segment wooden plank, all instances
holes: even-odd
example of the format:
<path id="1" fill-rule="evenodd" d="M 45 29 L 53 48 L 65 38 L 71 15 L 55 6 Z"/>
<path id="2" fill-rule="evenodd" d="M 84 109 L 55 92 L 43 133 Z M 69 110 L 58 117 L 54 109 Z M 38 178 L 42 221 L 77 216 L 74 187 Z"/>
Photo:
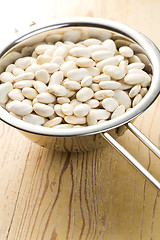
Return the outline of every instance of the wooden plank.
<path id="1" fill-rule="evenodd" d="M 8 232 L 14 215 L 15 207 L 16 206 L 19 193 L 23 177 L 24 170 L 26 166 L 27 162 L 27 158 L 30 150 L 31 142 L 22 136 L 14 129 L 1 122 L 0 133 L 0 190 L 1 188 L 0 197 L 0 239 L 4 239 Z M 26 149 L 24 150 L 21 149 Z"/>

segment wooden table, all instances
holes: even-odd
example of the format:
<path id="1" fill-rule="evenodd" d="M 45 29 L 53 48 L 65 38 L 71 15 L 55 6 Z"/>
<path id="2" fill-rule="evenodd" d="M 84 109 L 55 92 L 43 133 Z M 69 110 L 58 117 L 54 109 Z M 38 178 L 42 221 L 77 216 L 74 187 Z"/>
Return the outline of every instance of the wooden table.
<path id="1" fill-rule="evenodd" d="M 160 240 L 160 198 L 156 190 L 125 161 L 110 145 L 106 144 L 105 148 L 88 152 L 76 153 L 63 153 L 45 149 L 31 142 L 20 134 L 17 130 L 1 122 L 0 127 L 0 240 L 77 240 L 81 239 L 100 240 Z M 19 0 L 14 1 L 5 1 L 1 9 L 1 22 L 5 22 L 5 16 L 10 17 L 10 24 L 24 21 L 39 21 L 50 20 L 58 17 L 81 16 L 102 17 L 118 21 L 140 30 L 154 41 L 156 45 L 160 47 L 160 35 L 158 27 L 160 20 L 160 0 L 153 0 L 87 0 L 82 0 L 28 1 L 23 4 Z M 128 131 L 118 141 L 137 158 L 139 162 L 155 176 L 160 182 L 160 160 L 156 157 L 132 134 Z M 160 112 L 160 102 L 158 98 L 150 108 L 135 121 L 136 126 L 160 148 L 160 126 L 159 122 Z M 3 27 L 8 26 L 6 33 L 10 32 L 9 25 L 7 21 Z"/>

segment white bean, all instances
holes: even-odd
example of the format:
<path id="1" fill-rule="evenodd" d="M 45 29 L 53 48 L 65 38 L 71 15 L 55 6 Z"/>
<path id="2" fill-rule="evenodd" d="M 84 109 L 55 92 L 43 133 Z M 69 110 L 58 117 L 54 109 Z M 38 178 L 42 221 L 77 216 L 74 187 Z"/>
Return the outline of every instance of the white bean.
<path id="1" fill-rule="evenodd" d="M 127 74 L 124 78 L 124 82 L 127 84 L 133 85 L 138 84 L 140 84 L 145 81 L 145 76 L 143 74 L 139 73 L 129 73 L 131 74 Z"/>
<path id="2" fill-rule="evenodd" d="M 16 67 L 15 64 L 9 64 L 6 68 L 5 72 L 13 72 L 13 69 Z"/>
<path id="3" fill-rule="evenodd" d="M 41 125 L 45 123 L 45 118 L 37 115 L 35 114 L 27 114 L 29 115 L 25 115 L 23 118 L 23 120 L 29 123 L 37 125 Z"/>
<path id="4" fill-rule="evenodd" d="M 132 98 L 136 96 L 140 91 L 141 89 L 141 85 L 136 85 L 133 87 L 132 88 L 129 92 L 129 97 Z"/>
<path id="5" fill-rule="evenodd" d="M 35 49 L 35 52 L 38 54 L 43 54 L 46 50 L 50 49 L 54 49 L 56 48 L 52 45 L 46 44 L 42 44 L 38 45 Z"/>
<path id="6" fill-rule="evenodd" d="M 133 68 L 140 69 L 142 70 L 145 66 L 145 64 L 141 62 L 136 62 L 134 63 L 130 63 L 127 67 L 128 71 L 129 70 Z"/>
<path id="7" fill-rule="evenodd" d="M 53 34 L 48 36 L 45 38 L 45 40 L 46 42 L 50 44 L 50 43 L 54 44 L 56 42 L 61 40 L 62 38 L 62 34 Z"/>
<path id="8" fill-rule="evenodd" d="M 83 43 L 84 45 L 89 46 L 94 45 L 98 45 L 102 44 L 102 41 L 101 41 L 97 39 L 91 38 L 89 38 L 83 41 Z"/>
<path id="9" fill-rule="evenodd" d="M 85 124 L 86 122 L 86 117 L 82 117 L 70 116 L 65 116 L 64 118 L 67 123 L 75 125 L 73 124 Z"/>
<path id="10" fill-rule="evenodd" d="M 5 82 L 7 83 L 0 84 L 0 104 L 5 104 L 8 100 L 8 93 L 13 89 L 13 85 L 9 82 Z"/>
<path id="11" fill-rule="evenodd" d="M 145 96 L 147 92 L 147 88 L 141 88 L 140 93 L 143 98 Z"/>
<path id="12" fill-rule="evenodd" d="M 90 50 L 86 47 L 76 47 L 72 48 L 69 52 L 72 56 L 77 57 L 85 57 L 89 58 L 90 56 Z"/>
<path id="13" fill-rule="evenodd" d="M 132 49 L 130 47 L 126 46 L 123 46 L 119 48 L 119 51 L 121 54 L 122 55 L 125 57 L 132 57 L 134 53 Z"/>
<path id="14" fill-rule="evenodd" d="M 58 96 L 57 101 L 59 104 L 68 103 L 70 102 L 70 99 L 67 97 L 59 97 Z"/>
<path id="15" fill-rule="evenodd" d="M 24 97 L 21 90 L 19 89 L 15 89 L 11 90 L 8 94 L 9 98 L 13 100 L 17 100 L 21 101 L 25 98 Z"/>
<path id="16" fill-rule="evenodd" d="M 81 86 L 84 87 L 89 87 L 92 83 L 92 76 L 87 76 L 83 78 L 81 82 Z"/>
<path id="17" fill-rule="evenodd" d="M 141 84 L 141 86 L 144 87 L 148 87 L 150 85 L 151 79 L 151 75 L 150 77 L 147 73 L 145 79 Z M 147 75 L 148 75 L 148 76 L 147 77 Z"/>
<path id="18" fill-rule="evenodd" d="M 34 50 L 31 56 L 36 59 L 38 56 L 38 54 L 34 51 L 36 50 Z"/>
<path id="19" fill-rule="evenodd" d="M 53 55 L 54 57 L 58 56 L 62 56 L 60 57 L 65 58 L 68 53 L 69 49 L 67 45 L 63 44 L 62 45 L 58 47 L 55 51 Z"/>
<path id="20" fill-rule="evenodd" d="M 111 119 L 117 118 L 118 117 L 125 113 L 125 106 L 123 105 L 119 105 L 121 106 L 118 106 L 112 114 L 111 117 Z"/>
<path id="21" fill-rule="evenodd" d="M 100 72 L 104 71 L 103 70 L 103 67 L 107 65 L 116 65 L 114 66 L 118 65 L 119 61 L 118 61 L 117 57 L 113 56 L 115 57 L 112 57 L 105 59 L 101 61 L 96 64 L 96 67 L 99 68 Z"/>
<path id="22" fill-rule="evenodd" d="M 32 87 L 34 82 L 33 80 L 21 80 L 23 81 L 16 82 L 14 85 L 15 88 L 20 88 L 21 89 L 25 87 Z"/>
<path id="23" fill-rule="evenodd" d="M 126 92 L 122 90 L 115 90 L 114 93 L 114 97 L 118 102 L 119 104 L 125 106 L 125 109 L 129 108 L 131 105 L 131 100 Z"/>
<path id="24" fill-rule="evenodd" d="M 139 53 L 135 55 L 145 64 L 145 70 L 150 71 L 151 69 L 151 64 L 147 56 L 142 53 Z"/>
<path id="25" fill-rule="evenodd" d="M 91 68 L 86 68 L 86 69 L 89 73 L 90 76 L 94 77 L 99 75 L 100 73 L 99 69 L 96 67 L 89 67 Z"/>
<path id="26" fill-rule="evenodd" d="M 70 41 L 74 43 L 78 42 L 81 38 L 81 31 L 79 30 L 68 30 L 70 31 L 66 31 L 63 36 L 63 41 Z"/>
<path id="27" fill-rule="evenodd" d="M 44 123 L 43 126 L 48 127 L 53 127 L 58 125 L 62 122 L 62 118 L 60 117 L 56 117 Z"/>
<path id="28" fill-rule="evenodd" d="M 13 83 L 15 79 L 15 76 L 10 72 L 2 72 L 0 75 L 0 81 L 5 82 L 3 83 L 8 82 L 9 82 Z"/>
<path id="29" fill-rule="evenodd" d="M 94 93 L 93 90 L 87 87 L 85 87 L 81 89 L 77 92 L 76 96 L 77 100 L 81 102 L 85 102 L 93 97 Z"/>
<path id="30" fill-rule="evenodd" d="M 54 110 L 57 115 L 63 118 L 65 117 L 64 113 L 62 111 L 62 105 L 58 104 L 57 103 L 54 107 Z"/>
<path id="31" fill-rule="evenodd" d="M 90 113 L 93 113 L 95 116 L 96 120 L 103 120 L 101 119 L 105 120 L 109 118 L 110 117 L 110 113 L 104 109 L 92 109 L 91 108 Z"/>
<path id="32" fill-rule="evenodd" d="M 75 95 L 75 91 L 68 90 L 68 94 L 67 92 L 66 97 L 70 98 L 74 96 Z"/>
<path id="33" fill-rule="evenodd" d="M 37 98 L 34 98 L 32 102 L 32 106 L 33 105 L 37 103 L 38 103 L 38 102 Z"/>
<path id="34" fill-rule="evenodd" d="M 113 81 L 101 81 L 99 84 L 99 87 L 100 85 L 101 89 L 103 89 L 106 90 L 104 89 L 109 90 L 115 90 L 120 88 L 121 84 L 119 82 Z"/>
<path id="35" fill-rule="evenodd" d="M 134 98 L 132 104 L 133 108 L 134 107 L 142 100 L 142 98 L 141 94 L 137 94 Z"/>
<path id="36" fill-rule="evenodd" d="M 64 86 L 70 90 L 77 90 L 81 89 L 81 85 L 77 82 L 75 81 L 68 81 L 64 83 Z"/>
<path id="37" fill-rule="evenodd" d="M 118 66 L 118 67 L 122 68 L 125 73 L 126 74 L 128 70 L 127 68 L 128 64 L 128 60 L 122 60 L 122 62 L 121 60 Z"/>
<path id="38" fill-rule="evenodd" d="M 92 84 L 90 85 L 92 86 L 90 86 L 93 91 L 96 92 L 101 90 L 100 86 L 98 85 L 100 84 L 94 83 Z"/>
<path id="39" fill-rule="evenodd" d="M 15 77 L 14 81 L 17 82 L 23 80 L 30 80 L 34 79 L 34 73 L 30 72 L 26 72 L 22 74 Z"/>
<path id="40" fill-rule="evenodd" d="M 64 103 L 63 105 L 62 103 L 62 111 L 64 114 L 69 116 L 73 114 L 73 110 L 74 110 L 72 105 L 68 103 Z"/>
<path id="41" fill-rule="evenodd" d="M 73 42 L 69 41 L 65 41 L 64 44 L 66 44 L 68 46 L 69 50 L 73 48 L 74 46 L 75 48 L 75 44 Z M 66 55 L 66 57 L 67 57 L 67 56 Z M 66 59 L 66 58 L 65 57 L 65 59 Z"/>
<path id="42" fill-rule="evenodd" d="M 49 91 L 48 90 L 46 84 L 42 83 L 44 82 L 38 81 L 34 81 L 33 84 L 34 87 L 38 93 L 41 93 Z"/>
<path id="43" fill-rule="evenodd" d="M 26 46 L 24 47 L 23 47 L 21 51 L 21 55 L 24 57 L 28 56 L 32 56 L 31 55 L 33 52 L 34 48 L 31 46 Z M 34 60 L 36 61 L 35 58 Z"/>
<path id="44" fill-rule="evenodd" d="M 40 103 L 35 103 L 33 107 L 33 110 L 39 115 L 43 117 L 48 117 L 54 114 L 54 112 L 53 108 L 48 105 Z"/>
<path id="45" fill-rule="evenodd" d="M 107 58 L 112 57 L 113 57 L 113 53 L 111 51 L 107 50 L 105 51 L 94 51 L 91 55 L 94 60 L 98 62 L 99 61 L 101 61 Z"/>
<path id="46" fill-rule="evenodd" d="M 118 61 L 118 63 L 119 63 L 124 60 L 124 56 L 117 54 L 119 55 L 115 55 L 115 57 Z"/>
<path id="47" fill-rule="evenodd" d="M 119 90 L 128 90 L 132 88 L 132 85 L 130 85 L 126 84 L 121 81 L 118 82 L 122 85 L 119 87 Z"/>
<path id="48" fill-rule="evenodd" d="M 23 69 L 16 67 L 13 69 L 13 73 L 15 77 L 16 76 L 23 74 L 25 71 Z"/>
<path id="49" fill-rule="evenodd" d="M 65 83 L 71 81 L 67 78 L 65 78 L 62 83 L 63 87 Z"/>
<path id="50" fill-rule="evenodd" d="M 52 84 L 53 85 L 48 86 L 48 91 L 56 96 L 60 97 L 65 96 L 67 96 L 68 91 L 69 92 L 64 86 L 60 85 L 56 85 Z"/>
<path id="51" fill-rule="evenodd" d="M 47 49 L 46 51 L 45 49 L 44 55 L 52 57 L 55 50 L 56 49 Z"/>
<path id="52" fill-rule="evenodd" d="M 88 115 L 90 108 L 88 104 L 84 104 L 82 103 L 78 105 L 74 108 L 74 115 L 78 117 L 83 117 L 87 115 Z"/>
<path id="53" fill-rule="evenodd" d="M 52 116 L 48 117 L 50 120 L 55 118 L 56 116 L 57 118 L 57 114 L 55 112 Z M 54 107 L 54 106 L 53 105 L 53 107 Z"/>
<path id="54" fill-rule="evenodd" d="M 37 95 L 38 94 L 36 90 L 33 88 L 28 87 L 24 87 L 22 90 L 22 94 L 27 98 L 30 99 L 34 99 Z"/>
<path id="55" fill-rule="evenodd" d="M 31 107 L 32 105 L 32 101 L 28 99 L 24 99 L 22 102 L 30 105 Z"/>
<path id="56" fill-rule="evenodd" d="M 42 64 L 51 62 L 52 58 L 53 57 L 48 56 L 43 54 L 44 55 L 39 55 L 37 58 L 36 62 L 38 63 L 36 64 L 42 65 Z"/>
<path id="57" fill-rule="evenodd" d="M 7 105 L 8 110 L 12 112 L 17 115 L 22 116 L 27 115 L 31 113 L 33 109 L 32 106 L 29 105 L 29 104 L 15 100 L 13 101 L 12 101 L 9 103 Z"/>
<path id="58" fill-rule="evenodd" d="M 75 69 L 71 70 L 67 73 L 67 77 L 71 80 L 75 81 L 79 81 L 83 79 L 85 77 L 89 75 L 89 72 L 84 68 L 78 68 L 80 69 Z"/>
<path id="59" fill-rule="evenodd" d="M 151 75 L 146 73 L 146 72 L 140 69 L 130 69 L 129 71 L 128 69 L 128 74 L 131 74 L 129 73 L 133 74 L 136 73 L 134 74 L 139 74 L 143 75 L 145 79 L 144 80 L 141 84 L 142 87 L 146 87 L 150 85 L 151 79 Z"/>
<path id="60" fill-rule="evenodd" d="M 75 107 L 80 104 L 82 103 L 76 99 L 72 99 L 74 100 L 71 100 L 70 104 L 74 107 Z"/>
<path id="61" fill-rule="evenodd" d="M 6 57 L 2 58 L 1 59 L 0 72 L 5 71 L 3 70 L 7 67 L 6 66 L 12 63 L 17 60 L 17 59 L 21 57 L 21 53 L 17 52 L 13 51 L 15 52 L 11 52 L 4 56 Z"/>
<path id="62" fill-rule="evenodd" d="M 27 67 L 25 71 L 27 72 L 31 72 L 35 73 L 37 71 L 41 69 L 41 66 L 35 63 L 32 64 L 28 67 Z"/>
<path id="63" fill-rule="evenodd" d="M 120 39 L 115 40 L 116 47 L 119 49 L 121 47 L 126 46 L 130 46 L 130 44 L 131 42 L 124 39 L 121 39 L 121 36 Z"/>
<path id="64" fill-rule="evenodd" d="M 55 102 L 56 99 L 54 95 L 47 92 L 43 92 L 43 93 L 38 94 L 36 97 L 39 102 L 47 104 Z"/>
<path id="65" fill-rule="evenodd" d="M 64 63 L 64 59 L 60 56 L 55 56 L 57 57 L 53 57 L 51 61 L 51 63 L 55 63 L 60 66 Z"/>
<path id="66" fill-rule="evenodd" d="M 21 69 L 25 69 L 30 65 L 31 65 L 33 60 L 32 59 L 31 57 L 22 57 L 24 58 L 20 58 L 15 61 L 16 68 L 17 67 Z"/>
<path id="67" fill-rule="evenodd" d="M 87 125 L 89 126 L 97 124 L 97 120 L 95 114 L 95 112 L 94 114 L 91 110 L 90 112 L 87 116 Z"/>
<path id="68" fill-rule="evenodd" d="M 110 39 L 106 39 L 102 44 L 102 46 L 108 47 L 107 48 L 108 50 L 112 52 L 112 54 L 115 54 L 116 52 L 116 46 L 114 41 Z"/>
<path id="69" fill-rule="evenodd" d="M 97 108 L 99 105 L 99 101 L 95 99 L 91 99 L 87 101 L 86 100 L 86 105 L 87 103 L 90 107 L 91 108 Z"/>
<path id="70" fill-rule="evenodd" d="M 133 56 L 129 58 L 129 62 L 132 63 L 141 63 L 141 61 L 139 57 L 135 55 L 133 55 Z"/>
<path id="71" fill-rule="evenodd" d="M 118 101 L 116 99 L 112 98 L 107 98 L 102 101 L 102 105 L 106 110 L 110 112 L 114 112 L 115 110 L 119 105 Z"/>
<path id="72" fill-rule="evenodd" d="M 125 75 L 125 73 L 123 69 L 119 67 L 110 65 L 106 65 L 108 66 L 104 66 L 103 70 L 104 74 L 107 74 L 112 78 L 116 80 L 122 79 Z"/>
<path id="73" fill-rule="evenodd" d="M 36 70 L 35 77 L 37 80 L 42 82 L 46 84 L 49 82 L 50 76 L 48 72 L 44 69 L 41 69 L 37 71 Z"/>
<path id="74" fill-rule="evenodd" d="M 59 70 L 59 65 L 55 63 L 44 63 L 41 65 L 41 69 L 43 69 L 47 71 L 49 73 L 53 73 Z"/>
<path id="75" fill-rule="evenodd" d="M 77 58 L 78 57 L 72 57 L 74 56 L 67 55 L 64 60 L 67 61 L 71 61 L 76 62 Z"/>
<path id="76" fill-rule="evenodd" d="M 63 79 L 63 72 L 62 71 L 58 71 L 58 72 L 53 73 L 50 78 L 50 80 L 48 86 L 55 84 L 61 85 L 60 84 L 62 83 Z"/>
<path id="77" fill-rule="evenodd" d="M 77 66 L 81 67 L 82 68 L 87 68 L 95 66 L 95 63 L 92 59 L 84 57 L 81 57 L 77 59 L 76 62 Z"/>
<path id="78" fill-rule="evenodd" d="M 63 45 L 63 42 L 61 41 L 57 41 L 55 44 L 56 47 L 59 47 Z"/>
<path id="79" fill-rule="evenodd" d="M 99 39 L 99 40 L 103 41 L 109 38 L 111 38 L 112 34 L 112 33 L 108 31 L 104 31 L 104 29 L 99 29 L 97 28 L 96 30 L 93 28 L 89 29 L 88 30 L 88 34 L 89 32 L 88 36 L 89 38 L 89 36 L 93 38 Z"/>

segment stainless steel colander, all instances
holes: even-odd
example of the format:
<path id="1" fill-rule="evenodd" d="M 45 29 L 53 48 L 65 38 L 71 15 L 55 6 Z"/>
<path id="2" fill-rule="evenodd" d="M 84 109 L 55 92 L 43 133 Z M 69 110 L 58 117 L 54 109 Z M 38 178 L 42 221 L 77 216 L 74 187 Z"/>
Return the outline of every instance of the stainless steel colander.
<path id="1" fill-rule="evenodd" d="M 43 26 L 34 26 L 24 33 L 17 34 L 15 39 L 10 40 L 6 45 L 0 47 L 0 71 L 3 71 L 8 64 L 14 62 L 13 52 L 21 52 L 21 49 L 27 46 L 32 46 L 39 42 L 43 42 L 47 35 L 63 33 L 71 29 L 78 29 L 83 31 L 83 38 L 87 37 L 88 35 L 102 39 L 106 34 L 103 33 L 111 32 L 115 39 L 115 37 L 129 41 L 137 46 L 137 51 L 143 51 L 149 60 L 153 76 L 151 85 L 148 92 L 142 100 L 131 110 L 117 118 L 107 121 L 103 123 L 91 126 L 79 128 L 65 129 L 48 128 L 31 124 L 18 119 L 7 112 L 4 108 L 0 107 L 0 119 L 6 123 L 18 129 L 33 141 L 45 146 L 49 143 L 55 145 L 59 141 L 65 142 L 65 150 L 78 150 L 73 147 L 77 141 L 85 142 L 87 138 L 87 143 L 92 139 L 94 144 L 101 134 L 110 144 L 115 148 L 147 179 L 160 191 L 160 183 L 129 153 L 114 139 L 111 133 L 116 129 L 124 125 L 142 141 L 151 150 L 160 158 L 160 150 L 135 127 L 131 122 L 134 119 L 147 109 L 159 95 L 160 89 L 160 53 L 156 46 L 145 36 L 141 33 L 129 27 L 114 21 L 96 18 L 70 18 L 66 19 L 58 19 L 47 25 Z M 68 148 L 69 141 L 72 146 Z"/>

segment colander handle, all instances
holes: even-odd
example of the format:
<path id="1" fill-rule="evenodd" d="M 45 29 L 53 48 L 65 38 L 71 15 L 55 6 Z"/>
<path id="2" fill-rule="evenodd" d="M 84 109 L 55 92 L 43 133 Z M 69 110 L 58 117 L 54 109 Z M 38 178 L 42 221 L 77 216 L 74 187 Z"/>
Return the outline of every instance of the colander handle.
<path id="1" fill-rule="evenodd" d="M 106 139 L 122 156 L 124 156 L 135 169 L 144 176 L 147 181 L 148 179 L 159 192 L 160 190 L 160 182 L 159 182 L 143 167 L 131 154 L 114 139 L 109 133 L 105 132 L 106 133 L 101 133 L 101 134 L 105 140 Z M 160 158 L 160 150 L 145 136 L 131 123 L 127 123 L 126 125 L 128 129 L 138 137 L 153 153 Z"/>

